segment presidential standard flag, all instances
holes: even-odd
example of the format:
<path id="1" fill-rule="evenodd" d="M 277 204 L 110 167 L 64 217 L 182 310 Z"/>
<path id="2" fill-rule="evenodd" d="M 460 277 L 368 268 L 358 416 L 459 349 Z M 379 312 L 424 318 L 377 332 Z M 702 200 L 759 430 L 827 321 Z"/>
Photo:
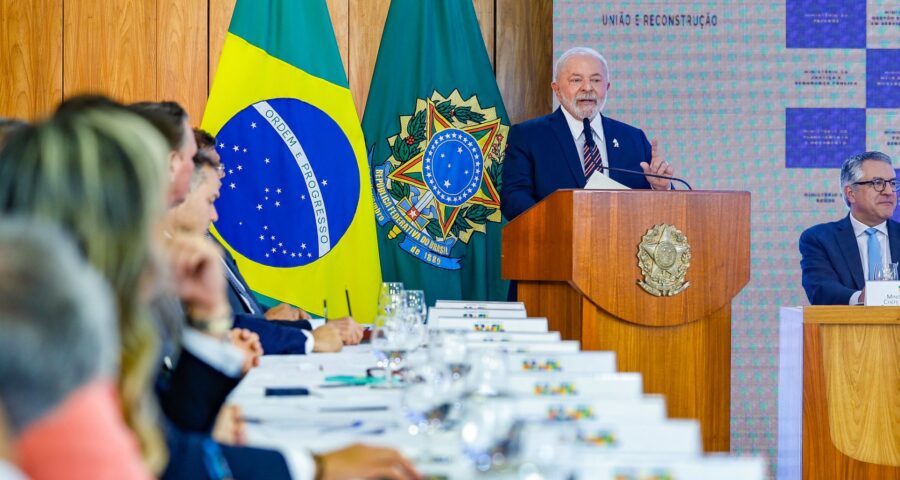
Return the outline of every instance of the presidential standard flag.
<path id="1" fill-rule="evenodd" d="M 325 1 L 237 0 L 201 127 L 217 136 L 217 146 L 226 170 L 217 207 L 220 217 L 213 232 L 233 255 L 250 286 L 258 293 L 321 314 L 326 300 L 331 316 L 347 314 L 345 290 L 349 291 L 353 313 L 362 323 L 373 320 L 380 277 L 368 167 L 362 135 Z"/>
<path id="2" fill-rule="evenodd" d="M 471 1 L 393 0 L 388 14 L 363 120 L 363 128 L 372 166 L 382 270 L 385 281 L 403 281 L 407 288 L 424 289 L 430 302 L 439 299 L 495 300 L 507 298 L 507 283 L 500 279 L 500 243 L 501 217 L 499 197 L 502 163 L 509 123 Z"/>

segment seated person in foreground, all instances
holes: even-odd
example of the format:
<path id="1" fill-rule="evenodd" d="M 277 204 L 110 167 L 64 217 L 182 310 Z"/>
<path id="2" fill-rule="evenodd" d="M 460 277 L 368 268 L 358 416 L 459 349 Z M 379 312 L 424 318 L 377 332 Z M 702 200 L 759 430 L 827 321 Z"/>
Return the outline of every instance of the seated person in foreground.
<path id="1" fill-rule="evenodd" d="M 840 178 L 843 197 L 851 212 L 845 217 L 838 221 L 816 225 L 804 231 L 800 238 L 799 247 L 801 255 L 802 283 L 811 305 L 853 305 L 865 303 L 865 281 L 874 279 L 875 273 L 893 261 L 900 260 L 900 224 L 890 219 L 897 205 L 897 181 L 891 157 L 879 152 L 865 152 L 848 158 L 842 165 Z"/>
<path id="2" fill-rule="evenodd" d="M 107 284 L 95 270 L 88 266 L 65 234 L 49 224 L 6 219 L 0 224 L 0 332 L 0 416 L 7 416 L 14 441 L 12 448 L 13 461 L 32 479 L 152 478 L 143 463 L 137 443 L 122 419 L 115 384 L 118 350 L 113 299 Z M 7 478 L 0 469 L 0 478 Z"/>

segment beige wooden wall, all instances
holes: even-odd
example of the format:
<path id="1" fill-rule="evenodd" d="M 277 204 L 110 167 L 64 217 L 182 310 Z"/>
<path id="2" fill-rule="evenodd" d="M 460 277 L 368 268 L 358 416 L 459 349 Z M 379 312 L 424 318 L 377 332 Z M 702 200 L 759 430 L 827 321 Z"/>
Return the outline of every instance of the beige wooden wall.
<path id="1" fill-rule="evenodd" d="M 0 0 L 0 115 L 34 120 L 50 113 L 61 100 L 81 92 L 105 93 L 125 102 L 171 99 L 184 104 L 196 125 L 201 118 L 235 0 Z M 483 35 L 511 121 L 515 123 L 550 111 L 551 106 L 549 88 L 552 59 L 552 0 L 473 0 Z M 362 115 L 390 0 L 326 0 L 358 112 Z"/>

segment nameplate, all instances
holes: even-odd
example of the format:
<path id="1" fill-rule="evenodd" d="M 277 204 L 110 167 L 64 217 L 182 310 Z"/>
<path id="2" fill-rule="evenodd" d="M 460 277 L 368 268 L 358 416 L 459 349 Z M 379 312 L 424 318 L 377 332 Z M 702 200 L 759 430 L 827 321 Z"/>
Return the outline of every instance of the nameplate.
<path id="1" fill-rule="evenodd" d="M 900 306 L 900 281 L 867 281 L 865 287 L 865 306 Z"/>

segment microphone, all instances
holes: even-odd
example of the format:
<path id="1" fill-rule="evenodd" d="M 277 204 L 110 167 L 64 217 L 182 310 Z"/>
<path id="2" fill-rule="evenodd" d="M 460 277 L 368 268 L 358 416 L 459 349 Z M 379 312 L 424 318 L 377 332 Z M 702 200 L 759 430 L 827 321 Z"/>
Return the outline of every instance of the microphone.
<path id="1" fill-rule="evenodd" d="M 689 183 L 682 179 L 677 177 L 654 174 L 650 173 L 646 173 L 642 171 L 637 171 L 625 169 L 611 167 L 605 166 L 601 164 L 598 168 L 600 170 L 606 170 L 612 172 L 617 172 L 643 176 L 648 177 L 660 178 L 667 179 L 671 181 L 679 182 L 687 187 L 688 190 L 693 190 Z"/>

